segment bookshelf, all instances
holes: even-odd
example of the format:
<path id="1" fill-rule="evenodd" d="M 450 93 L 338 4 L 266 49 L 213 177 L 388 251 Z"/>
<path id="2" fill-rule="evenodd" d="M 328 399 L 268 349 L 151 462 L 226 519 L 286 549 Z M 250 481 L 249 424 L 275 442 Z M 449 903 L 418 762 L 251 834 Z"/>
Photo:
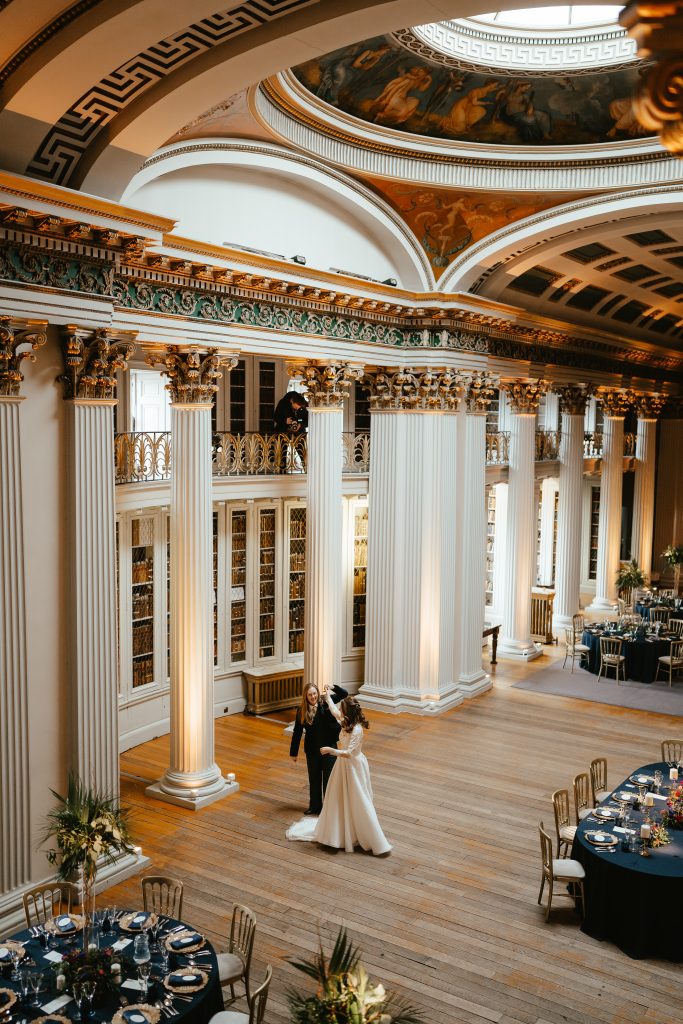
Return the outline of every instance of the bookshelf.
<path id="1" fill-rule="evenodd" d="M 247 512 L 243 509 L 229 509 L 230 544 L 230 598 L 229 602 L 230 616 L 230 659 L 232 663 L 246 662 L 247 621 L 246 616 L 247 568 Z"/>
<path id="2" fill-rule="evenodd" d="M 590 527 L 588 580 L 596 580 L 597 576 L 598 541 L 600 502 L 600 487 L 591 486 L 590 511 Z"/>
<path id="3" fill-rule="evenodd" d="M 259 588 L 258 611 L 258 650 L 259 658 L 267 658 L 274 657 L 276 653 L 275 626 L 276 600 L 276 510 L 272 508 L 261 508 L 258 512 L 258 584 Z"/>
<path id="4" fill-rule="evenodd" d="M 493 589 L 495 542 L 496 510 L 496 492 L 494 486 L 488 488 L 487 495 L 487 526 L 486 549 L 485 594 L 485 605 L 488 607 L 492 605 L 493 597 Z"/>
<path id="5" fill-rule="evenodd" d="M 367 583 L 367 548 L 368 514 L 367 504 L 355 505 L 353 513 L 353 584 L 352 627 L 352 645 L 353 649 L 365 647 L 366 608 Z"/>
<path id="6" fill-rule="evenodd" d="M 131 620 L 132 636 L 131 643 L 132 687 L 136 688 L 154 681 L 154 675 L 154 519 L 149 517 L 131 519 Z"/>
<path id="7" fill-rule="evenodd" d="M 305 608 L 306 568 L 305 558 L 306 554 L 306 508 L 301 505 L 289 508 L 288 523 L 289 556 L 288 573 L 288 608 L 287 650 L 289 654 L 302 653 L 304 649 L 304 622 Z"/>

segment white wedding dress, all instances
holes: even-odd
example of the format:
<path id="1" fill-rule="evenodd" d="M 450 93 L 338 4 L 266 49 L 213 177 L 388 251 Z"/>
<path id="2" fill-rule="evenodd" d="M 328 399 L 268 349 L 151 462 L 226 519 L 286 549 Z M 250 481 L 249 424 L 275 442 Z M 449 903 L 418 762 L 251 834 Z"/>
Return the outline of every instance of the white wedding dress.
<path id="1" fill-rule="evenodd" d="M 363 727 L 357 723 L 350 733 L 342 730 L 339 751 L 326 790 L 322 812 L 319 817 L 305 817 L 291 826 L 286 833 L 288 839 L 298 841 L 315 841 L 321 844 L 353 852 L 356 845 L 376 855 L 386 854 L 392 849 L 382 830 L 375 810 L 368 761 L 362 751 Z"/>

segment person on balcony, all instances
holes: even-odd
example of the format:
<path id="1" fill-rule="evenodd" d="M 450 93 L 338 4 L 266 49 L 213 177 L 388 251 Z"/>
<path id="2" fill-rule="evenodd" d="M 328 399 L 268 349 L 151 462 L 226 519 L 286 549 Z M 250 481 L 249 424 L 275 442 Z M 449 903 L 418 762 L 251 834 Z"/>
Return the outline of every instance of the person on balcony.
<path id="1" fill-rule="evenodd" d="M 284 435 L 292 441 L 306 434 L 308 423 L 308 408 L 306 400 L 302 395 L 294 391 L 289 391 L 278 403 L 274 410 L 273 421 L 276 434 Z M 297 461 L 301 464 L 301 454 L 297 453 L 293 445 L 283 442 L 280 447 L 280 455 L 278 462 L 280 472 L 287 472 L 289 468 L 298 468 Z"/>

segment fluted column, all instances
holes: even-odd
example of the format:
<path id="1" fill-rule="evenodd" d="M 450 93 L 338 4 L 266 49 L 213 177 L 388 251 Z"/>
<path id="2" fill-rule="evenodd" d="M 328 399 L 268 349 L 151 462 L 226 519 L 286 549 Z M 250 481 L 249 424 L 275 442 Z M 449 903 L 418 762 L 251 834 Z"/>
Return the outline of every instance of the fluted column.
<path id="1" fill-rule="evenodd" d="M 45 322 L 20 322 L 1 315 L 0 320 L 0 519 L 2 538 L 0 547 L 0 897 L 30 880 L 31 836 L 28 740 L 26 626 L 22 477 L 20 441 L 21 365 L 24 358 L 35 359 L 33 351 L 45 343 Z"/>
<path id="2" fill-rule="evenodd" d="M 554 584 L 555 528 L 555 498 L 558 491 L 557 479 L 549 477 L 542 480 L 540 488 L 540 540 L 537 573 L 537 581 L 540 586 L 551 588 Z"/>
<path id="3" fill-rule="evenodd" d="M 631 540 L 631 557 L 649 577 L 652 569 L 652 559 L 654 516 L 656 442 L 657 420 L 666 402 L 666 396 L 655 394 L 638 395 L 636 402 L 638 411 L 632 529 Z"/>
<path id="4" fill-rule="evenodd" d="M 303 367 L 290 367 L 291 376 L 302 376 L 308 401 L 306 551 L 306 578 L 304 676 L 306 683 L 319 687 L 341 683 L 341 670 L 344 596 L 342 551 L 340 541 L 342 534 L 342 460 L 343 402 L 348 398 L 354 382 L 362 377 L 362 369 L 344 364 L 310 364 Z"/>
<path id="5" fill-rule="evenodd" d="M 561 414 L 561 430 L 555 592 L 553 623 L 553 628 L 558 631 L 572 625 L 572 617 L 580 608 L 582 521 L 583 477 L 583 443 L 586 405 L 593 390 L 586 383 L 555 388 L 559 395 Z"/>
<path id="6" fill-rule="evenodd" d="M 105 330 L 94 331 L 70 325 L 63 329 L 62 341 L 64 368 L 61 378 L 67 410 L 67 467 L 70 601 L 68 659 L 71 687 L 72 768 L 82 780 L 117 798 L 119 790 L 118 737 L 118 679 L 116 627 L 115 509 L 114 490 L 113 411 L 116 401 L 116 371 L 125 368 L 134 348 L 131 335 Z"/>
<path id="7" fill-rule="evenodd" d="M 536 511 L 534 501 L 535 436 L 536 414 L 540 397 L 545 387 L 544 382 L 521 379 L 500 382 L 510 402 L 509 488 L 507 518 L 507 559 L 505 573 L 503 621 L 498 650 L 499 654 L 533 659 L 541 654 L 541 648 L 531 640 L 531 590 L 534 578 L 536 547 Z"/>
<path id="8" fill-rule="evenodd" d="M 170 707 L 170 764 L 161 780 L 146 791 L 153 796 L 197 810 L 238 789 L 237 783 L 227 783 L 214 759 L 214 707 L 212 545 L 211 409 L 221 362 L 214 349 L 207 354 L 193 348 L 186 352 L 168 350 L 161 360 L 153 355 L 148 357 L 149 363 L 163 361 L 172 398 L 171 425 L 173 459 L 170 512 L 170 620 L 171 624 Z"/>
<path id="9" fill-rule="evenodd" d="M 487 522 L 486 495 L 486 414 L 495 391 L 493 379 L 484 374 L 474 374 L 466 381 L 465 400 L 463 466 L 457 477 L 462 482 L 459 497 L 461 507 L 462 523 L 458 539 L 458 562 L 457 583 L 460 589 L 457 628 L 459 632 L 459 680 L 461 692 L 470 697 L 491 687 L 491 680 L 482 667 L 482 637 L 485 615 L 485 593 Z"/>
<path id="10" fill-rule="evenodd" d="M 601 462 L 600 501 L 596 585 L 596 596 L 590 607 L 591 612 L 607 612 L 614 608 L 617 596 L 616 579 L 620 562 L 622 493 L 623 483 L 624 416 L 631 403 L 633 393 L 620 389 L 600 389 L 598 396 L 604 410 L 603 433 L 603 452 Z"/>
<path id="11" fill-rule="evenodd" d="M 455 506 L 457 430 L 455 413 L 462 387 L 456 375 L 448 371 L 410 369 L 375 371 L 363 380 L 370 393 L 372 450 L 370 469 L 368 540 L 368 575 L 365 680 L 361 693 L 364 703 L 390 711 L 412 711 L 425 714 L 437 713 L 463 701 L 454 670 L 455 648 L 454 626 L 456 602 L 456 551 Z"/>

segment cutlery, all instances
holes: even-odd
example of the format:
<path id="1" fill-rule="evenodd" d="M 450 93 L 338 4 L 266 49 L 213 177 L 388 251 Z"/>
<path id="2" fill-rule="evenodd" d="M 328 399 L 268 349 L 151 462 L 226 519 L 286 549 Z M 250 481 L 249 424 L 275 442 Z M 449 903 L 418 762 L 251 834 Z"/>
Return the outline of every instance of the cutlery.
<path id="1" fill-rule="evenodd" d="M 168 1013 L 165 1006 L 161 1000 L 157 999 L 154 1005 L 166 1017 L 168 1017 Z"/>

